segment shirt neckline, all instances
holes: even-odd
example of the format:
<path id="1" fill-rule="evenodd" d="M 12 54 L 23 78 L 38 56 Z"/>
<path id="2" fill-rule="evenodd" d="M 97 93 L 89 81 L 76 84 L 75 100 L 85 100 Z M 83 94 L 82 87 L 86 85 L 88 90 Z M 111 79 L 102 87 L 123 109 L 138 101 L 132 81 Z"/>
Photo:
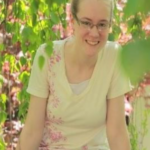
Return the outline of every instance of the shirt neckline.
<path id="1" fill-rule="evenodd" d="M 71 83 L 69 82 L 70 85 L 75 86 L 81 85 L 90 81 L 90 79 L 86 79 L 88 80 L 85 80 L 79 83 Z"/>
<path id="2" fill-rule="evenodd" d="M 86 88 L 79 94 L 78 95 L 73 92 L 70 86 L 70 84 L 67 78 L 66 73 L 64 55 L 64 51 L 66 42 L 70 39 L 68 38 L 66 38 L 62 44 L 61 50 L 62 60 L 62 65 L 63 77 L 66 84 L 66 90 L 68 91 L 70 95 L 76 98 L 79 98 L 85 95 L 90 89 L 91 88 L 94 81 L 95 77 L 97 73 L 98 68 L 99 64 L 98 66 L 101 56 L 102 56 L 101 53 L 103 52 L 100 52 L 104 50 L 102 49 L 99 53 L 98 58 L 94 69 L 92 75 Z"/>

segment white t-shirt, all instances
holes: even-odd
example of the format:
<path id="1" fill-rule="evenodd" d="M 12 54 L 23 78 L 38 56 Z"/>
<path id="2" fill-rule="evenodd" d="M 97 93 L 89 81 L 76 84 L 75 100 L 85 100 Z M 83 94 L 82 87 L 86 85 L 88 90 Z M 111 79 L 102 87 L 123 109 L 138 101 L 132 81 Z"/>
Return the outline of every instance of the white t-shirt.
<path id="1" fill-rule="evenodd" d="M 77 95 L 82 93 L 87 86 L 88 86 L 89 80 L 86 80 L 80 83 L 76 84 L 74 84 L 70 83 L 70 86 L 72 90 L 74 93 L 75 94 Z"/>
<path id="2" fill-rule="evenodd" d="M 45 44 L 41 45 L 38 50 L 35 57 L 32 70 L 28 88 L 26 91 L 33 95 L 44 98 L 48 98 L 45 125 L 44 129 L 43 136 L 39 150 L 109 150 L 109 147 L 106 136 L 106 107 L 107 99 L 111 99 L 122 95 L 130 90 L 130 86 L 129 82 L 122 73 L 117 62 L 118 62 L 118 54 L 120 47 L 117 43 L 113 42 L 107 42 L 106 46 L 99 52 L 98 60 L 94 69 L 92 76 L 89 81 L 89 82 L 85 88 L 81 93 L 75 94 L 72 89 L 68 81 L 65 73 L 64 52 L 64 45 L 67 39 L 63 40 L 54 42 L 54 50 L 52 56 L 49 58 L 46 54 L 44 48 Z M 42 72 L 38 66 L 38 59 L 41 55 L 45 57 L 45 63 Z"/>

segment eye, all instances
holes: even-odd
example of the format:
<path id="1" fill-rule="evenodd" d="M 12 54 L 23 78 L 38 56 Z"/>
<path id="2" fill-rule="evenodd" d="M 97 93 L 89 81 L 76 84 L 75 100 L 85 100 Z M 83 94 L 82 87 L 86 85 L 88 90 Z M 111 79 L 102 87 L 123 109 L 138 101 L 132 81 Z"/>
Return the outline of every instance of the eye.
<path id="1" fill-rule="evenodd" d="M 91 26 L 91 23 L 87 21 L 81 21 L 82 24 L 89 27 Z"/>
<path id="2" fill-rule="evenodd" d="M 102 28 L 101 27 L 103 28 L 108 27 L 108 23 L 99 23 L 98 26 L 98 27 Z"/>

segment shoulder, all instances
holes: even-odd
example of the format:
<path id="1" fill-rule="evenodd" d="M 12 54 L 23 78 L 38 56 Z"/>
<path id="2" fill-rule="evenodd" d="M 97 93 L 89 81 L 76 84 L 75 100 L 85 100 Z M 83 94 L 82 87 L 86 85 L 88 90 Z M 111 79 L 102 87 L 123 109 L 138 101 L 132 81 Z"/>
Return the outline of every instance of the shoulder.
<path id="1" fill-rule="evenodd" d="M 65 42 L 65 40 L 57 40 L 53 41 L 49 43 L 44 43 L 39 46 L 37 50 L 37 55 L 41 55 L 46 56 L 47 55 L 46 52 L 47 49 L 45 48 L 48 48 L 48 50 L 54 52 L 58 52 L 62 49 Z"/>
<path id="2" fill-rule="evenodd" d="M 121 48 L 120 44 L 116 42 L 108 41 L 105 46 L 102 53 L 102 59 L 105 64 L 107 63 L 110 67 L 111 66 L 115 65 L 117 61 L 119 61 L 120 56 L 119 58 Z"/>
<path id="3" fill-rule="evenodd" d="M 121 49 L 121 45 L 117 42 L 109 41 L 108 40 L 105 46 L 105 48 L 107 51 L 111 51 L 116 52 L 120 50 Z"/>
<path id="4" fill-rule="evenodd" d="M 53 41 L 53 50 L 56 51 L 62 50 L 66 41 L 66 39 L 62 39 L 64 40 L 57 40 Z"/>
<path id="5" fill-rule="evenodd" d="M 64 40 L 57 40 L 53 41 L 53 45 L 55 46 L 59 46 L 63 45 L 66 40 L 67 39 L 62 39 Z"/>
<path id="6" fill-rule="evenodd" d="M 119 54 L 121 50 L 121 45 L 120 44 L 116 42 L 108 41 L 105 46 L 104 49 L 104 54 L 105 56 L 110 58 L 111 59 L 118 57 Z"/>

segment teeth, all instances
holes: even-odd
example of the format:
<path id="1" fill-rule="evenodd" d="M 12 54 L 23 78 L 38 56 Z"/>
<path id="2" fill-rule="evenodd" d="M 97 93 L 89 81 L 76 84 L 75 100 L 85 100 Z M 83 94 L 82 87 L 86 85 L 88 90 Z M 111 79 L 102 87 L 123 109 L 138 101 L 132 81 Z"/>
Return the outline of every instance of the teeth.
<path id="1" fill-rule="evenodd" d="M 95 45 L 99 43 L 99 41 L 93 42 L 95 41 L 87 41 L 87 43 L 89 43 L 91 45 Z"/>

